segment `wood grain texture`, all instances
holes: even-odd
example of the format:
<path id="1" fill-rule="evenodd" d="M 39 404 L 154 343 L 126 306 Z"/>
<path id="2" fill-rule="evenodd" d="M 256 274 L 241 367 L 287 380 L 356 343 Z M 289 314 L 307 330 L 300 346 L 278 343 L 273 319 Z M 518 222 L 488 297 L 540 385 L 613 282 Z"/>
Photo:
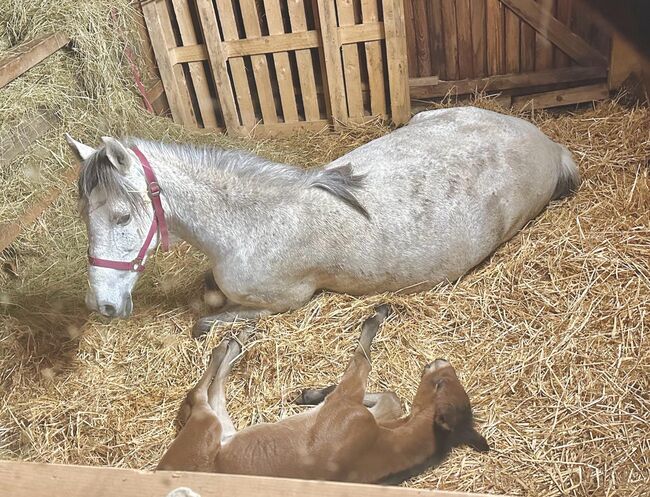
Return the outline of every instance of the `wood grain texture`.
<path id="1" fill-rule="evenodd" d="M 501 74 L 505 72 L 505 48 L 504 44 L 505 38 L 505 13 L 503 5 L 499 0 L 487 0 L 486 9 L 487 45 L 487 68 L 488 74 L 493 75 Z"/>
<path id="2" fill-rule="evenodd" d="M 456 4 L 454 0 L 441 0 L 441 5 L 445 61 L 445 68 L 444 79 L 451 80 L 459 79 L 458 64 L 458 41 L 456 21 Z"/>
<path id="3" fill-rule="evenodd" d="M 384 20 L 386 36 L 386 48 L 389 86 L 392 121 L 396 124 L 405 124 L 410 118 L 410 94 L 408 80 L 408 66 L 404 57 L 407 47 L 403 5 L 402 0 L 384 0 Z"/>
<path id="4" fill-rule="evenodd" d="M 364 43 L 368 75 L 370 95 L 370 110 L 372 115 L 377 116 L 385 116 L 387 113 L 386 100 L 385 76 L 383 60 L 382 46 L 380 41 L 370 41 Z M 377 0 L 361 0 L 362 18 L 364 24 L 379 22 L 379 10 Z"/>
<path id="5" fill-rule="evenodd" d="M 53 33 L 22 44 L 12 49 L 12 53 L 0 60 L 0 88 L 1 88 L 64 46 L 69 43 L 70 39 L 63 33 Z"/>
<path id="6" fill-rule="evenodd" d="M 456 0 L 456 18 L 458 42 L 458 55 L 459 77 L 463 79 L 474 76 L 473 63 L 472 36 L 472 29 L 470 7 L 470 0 Z"/>
<path id="7" fill-rule="evenodd" d="M 350 117 L 360 117 L 364 115 L 364 109 L 361 83 L 360 66 L 358 48 L 357 44 L 347 44 L 342 46 L 343 67 L 345 80 L 345 87 L 348 111 Z M 342 28 L 348 26 L 355 26 L 354 8 L 352 0 L 337 0 L 338 23 Z"/>

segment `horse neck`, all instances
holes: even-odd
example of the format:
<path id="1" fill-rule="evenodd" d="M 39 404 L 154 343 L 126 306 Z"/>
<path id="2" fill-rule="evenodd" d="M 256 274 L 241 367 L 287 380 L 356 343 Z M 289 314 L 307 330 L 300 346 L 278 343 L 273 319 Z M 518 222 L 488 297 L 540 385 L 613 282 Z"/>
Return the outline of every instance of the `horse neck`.
<path id="1" fill-rule="evenodd" d="M 199 149 L 185 150 L 181 147 L 145 142 L 136 142 L 151 164 L 161 188 L 161 198 L 170 231 L 173 235 L 192 244 L 214 259 L 220 258 L 242 239 L 253 228 L 254 223 L 274 210 L 283 213 L 283 206 L 294 203 L 301 194 L 301 188 L 282 188 L 282 175 L 290 176 L 284 179 L 288 182 L 295 178 L 299 187 L 299 173 L 295 168 L 269 162 L 244 152 L 211 150 L 208 157 Z M 255 169 L 255 160 L 259 165 L 259 170 Z"/>

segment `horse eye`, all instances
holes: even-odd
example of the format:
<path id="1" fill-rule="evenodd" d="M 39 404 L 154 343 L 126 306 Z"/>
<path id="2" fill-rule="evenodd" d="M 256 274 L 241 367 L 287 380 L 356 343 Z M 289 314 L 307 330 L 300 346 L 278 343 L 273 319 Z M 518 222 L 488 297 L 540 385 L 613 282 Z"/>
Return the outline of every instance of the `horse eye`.
<path id="1" fill-rule="evenodd" d="M 117 219 L 117 224 L 121 226 L 123 226 L 129 223 L 131 219 L 131 215 L 129 214 L 127 214 L 122 216 Z"/>

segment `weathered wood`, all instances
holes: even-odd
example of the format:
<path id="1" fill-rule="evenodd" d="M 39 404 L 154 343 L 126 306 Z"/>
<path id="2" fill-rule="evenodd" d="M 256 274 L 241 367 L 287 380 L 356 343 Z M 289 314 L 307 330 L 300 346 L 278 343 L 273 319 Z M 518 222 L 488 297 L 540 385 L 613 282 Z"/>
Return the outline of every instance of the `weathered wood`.
<path id="1" fill-rule="evenodd" d="M 557 0 L 557 8 L 556 17 L 559 22 L 568 29 L 570 28 L 571 13 L 573 8 L 573 0 Z M 571 58 L 558 47 L 554 47 L 554 61 L 555 67 L 563 67 L 571 65 Z"/>
<path id="2" fill-rule="evenodd" d="M 458 42 L 456 22 L 456 5 L 454 0 L 442 0 L 442 14 L 443 36 L 444 42 L 445 64 L 445 72 L 443 76 L 449 80 L 454 80 L 458 79 Z"/>
<path id="3" fill-rule="evenodd" d="M 473 0 L 471 3 L 471 27 L 472 31 L 471 35 L 472 41 L 473 63 L 473 76 L 482 76 L 486 75 L 486 69 L 487 65 L 486 58 L 487 54 L 486 43 L 487 34 L 486 29 L 486 0 Z"/>
<path id="4" fill-rule="evenodd" d="M 8 136 L 3 136 L 0 140 L 0 163 L 8 163 L 26 151 L 27 148 L 37 139 L 52 129 L 59 123 L 59 119 L 55 113 L 43 111 L 23 122 L 11 130 Z"/>
<path id="5" fill-rule="evenodd" d="M 345 93 L 345 84 L 340 52 L 340 44 L 337 26 L 336 12 L 332 0 L 318 0 L 318 9 L 323 50 L 323 56 L 325 64 L 327 77 L 329 97 L 329 104 L 331 108 L 331 113 L 335 128 L 346 121 L 348 116 Z"/>
<path id="6" fill-rule="evenodd" d="M 488 74 L 492 75 L 501 74 L 505 71 L 505 53 L 504 42 L 505 38 L 504 13 L 504 7 L 499 0 L 487 0 L 486 18 L 487 30 L 487 66 Z"/>
<path id="7" fill-rule="evenodd" d="M 197 0 L 197 5 L 200 21 L 202 26 L 213 76 L 218 90 L 218 96 L 226 127 L 229 133 L 237 134 L 240 126 L 240 121 L 237 112 L 235 98 L 229 76 L 227 64 L 222 41 L 219 35 L 217 24 L 216 14 L 211 0 Z"/>
<path id="8" fill-rule="evenodd" d="M 0 60 L 0 88 L 1 88 L 37 64 L 69 43 L 70 39 L 64 33 L 52 33 L 38 38 L 22 44 L 12 49 L 11 54 Z"/>
<path id="9" fill-rule="evenodd" d="M 471 25 L 470 0 L 456 0 L 456 20 L 458 36 L 458 55 L 459 77 L 463 79 L 474 76 L 473 65 L 473 57 L 472 42 Z"/>
<path id="10" fill-rule="evenodd" d="M 193 62 L 188 65 L 201 117 L 204 127 L 213 129 L 218 127 L 216 112 L 210 92 L 204 67 L 202 62 Z M 174 10 L 183 45 L 197 45 L 197 37 L 195 32 L 189 7 L 188 0 L 172 0 L 172 5 Z"/>
<path id="11" fill-rule="evenodd" d="M 431 0 L 428 4 L 428 9 L 430 21 L 430 28 L 433 30 L 430 36 L 431 52 L 431 69 L 432 75 L 440 76 L 444 69 L 444 49 L 443 36 L 442 13 L 441 0 Z"/>
<path id="12" fill-rule="evenodd" d="M 406 44 L 406 33 L 404 19 L 403 0 L 384 0 L 384 20 L 386 36 L 386 48 L 392 121 L 396 124 L 406 123 L 410 118 L 410 97 L 408 81 L 408 67 L 404 55 L 407 49 Z"/>
<path id="13" fill-rule="evenodd" d="M 553 46 L 543 32 L 537 32 L 535 42 L 535 59 L 534 70 L 546 70 L 553 67 Z M 549 16 L 553 16 L 554 12 L 555 0 L 537 0 L 544 12 Z"/>
<path id="14" fill-rule="evenodd" d="M 359 117 L 364 115 L 364 107 L 361 86 L 360 64 L 357 44 L 348 44 L 342 46 L 343 65 L 346 95 L 349 117 Z M 355 25 L 355 21 L 354 8 L 352 0 L 337 0 L 337 9 L 339 24 L 342 28 Z M 341 40 L 341 32 L 339 32 L 339 40 Z"/>
<path id="15" fill-rule="evenodd" d="M 413 6 L 414 11 L 415 25 L 416 52 L 417 58 L 418 76 L 428 76 L 432 75 L 429 35 L 429 28 L 426 2 L 416 1 Z"/>
<path id="16" fill-rule="evenodd" d="M 519 17 L 528 23 L 539 32 L 543 33 L 546 31 L 549 40 L 581 65 L 607 65 L 605 57 L 592 47 L 584 40 L 579 36 L 574 33 L 559 21 L 553 17 L 549 18 L 544 12 L 542 8 L 533 0 L 500 0 L 505 4 Z"/>
<path id="17" fill-rule="evenodd" d="M 440 81 L 438 76 L 426 76 L 428 77 L 409 78 L 409 86 L 412 88 L 420 87 L 433 86 L 438 85 Z"/>
<path id="18" fill-rule="evenodd" d="M 169 50 L 170 61 L 174 64 L 197 62 L 205 60 L 208 60 L 208 56 L 207 47 L 203 44 L 198 44 L 194 45 L 190 45 L 178 47 Z"/>
<path id="19" fill-rule="evenodd" d="M 317 94 L 312 55 L 309 49 L 301 50 L 297 48 L 295 53 L 301 92 L 304 113 L 306 121 L 315 121 L 320 119 L 320 113 Z M 288 9 L 291 27 L 293 33 L 300 33 L 307 32 L 307 24 L 304 4 L 303 0 L 288 0 Z M 315 31 L 316 43 L 320 44 Z"/>
<path id="20" fill-rule="evenodd" d="M 593 67 L 569 67 L 536 72 L 500 75 L 484 78 L 455 81 L 445 81 L 433 86 L 413 86 L 410 94 L 414 98 L 434 98 L 443 97 L 450 93 L 455 94 L 466 94 L 478 91 L 495 91 L 572 82 L 576 82 L 605 79 L 607 75 L 606 69 L 599 66 Z"/>
<path id="21" fill-rule="evenodd" d="M 369 41 L 365 43 L 366 60 L 369 82 L 370 100 L 371 114 L 375 116 L 383 116 L 387 114 L 386 104 L 385 81 L 382 47 L 380 41 Z M 379 12 L 377 0 L 361 0 L 363 26 L 374 25 L 379 20 Z M 385 36 L 382 23 L 381 37 Z"/>
<path id="22" fill-rule="evenodd" d="M 521 42 L 520 31 L 520 21 L 518 16 L 509 9 L 505 9 L 505 69 L 507 73 L 516 73 L 520 72 L 520 46 Z"/>
<path id="23" fill-rule="evenodd" d="M 317 31 L 307 31 L 299 33 L 290 33 L 281 35 L 258 37 L 260 38 L 245 39 L 230 41 L 225 44 L 228 57 L 238 57 L 250 55 L 257 55 L 292 50 L 301 50 L 319 47 L 320 41 Z"/>
<path id="24" fill-rule="evenodd" d="M 520 68 L 522 72 L 527 72 L 535 70 L 535 53 L 536 31 L 529 25 L 525 22 L 520 22 L 520 41 L 521 45 L 520 56 Z"/>
<path id="25" fill-rule="evenodd" d="M 505 496 L 444 491 L 433 491 L 376 485 L 367 485 L 332 482 L 191 472 L 171 472 L 167 471 L 151 472 L 117 468 L 0 461 L 0 479 L 3 483 L 3 495 L 15 497 L 163 497 L 178 487 L 188 487 L 203 497 L 251 497 L 260 495 L 266 497 L 320 497 L 324 496 L 339 497 L 349 496 L 378 497 L 501 497 Z"/>
<path id="26" fill-rule="evenodd" d="M 415 26 L 414 3 L 421 0 L 404 0 L 404 11 L 406 27 L 407 45 L 407 57 L 409 77 L 419 77 L 417 63 L 417 47 Z"/>
<path id="27" fill-rule="evenodd" d="M 325 118 L 312 121 L 301 121 L 290 123 L 259 124 L 252 129 L 248 131 L 249 135 L 258 138 L 266 138 L 275 137 L 303 132 L 317 132 L 329 127 L 330 123 Z"/>
<path id="28" fill-rule="evenodd" d="M 385 33 L 384 24 L 381 22 L 375 22 L 373 23 L 356 25 L 352 26 L 342 26 L 338 28 L 339 34 L 339 40 L 342 45 L 360 43 L 368 41 L 383 40 L 385 37 Z"/>
<path id="29" fill-rule="evenodd" d="M 512 107 L 519 110 L 526 108 L 532 109 L 549 108 L 605 99 L 609 97 L 609 89 L 606 83 L 559 90 L 530 95 L 513 97 L 512 102 Z"/>

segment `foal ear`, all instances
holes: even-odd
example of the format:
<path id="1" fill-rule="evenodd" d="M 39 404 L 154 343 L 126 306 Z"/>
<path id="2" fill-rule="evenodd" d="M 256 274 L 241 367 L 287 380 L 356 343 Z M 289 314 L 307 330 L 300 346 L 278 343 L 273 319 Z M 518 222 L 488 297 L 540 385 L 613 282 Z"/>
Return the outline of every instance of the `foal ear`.
<path id="1" fill-rule="evenodd" d="M 70 147 L 77 157 L 77 159 L 83 162 L 96 152 L 96 150 L 82 143 L 75 140 L 67 133 L 65 133 L 66 140 Z"/>
<path id="2" fill-rule="evenodd" d="M 117 140 L 111 137 L 102 137 L 102 140 L 105 145 L 106 156 L 114 167 L 123 175 L 127 175 L 132 164 L 132 159 L 127 149 Z"/>
<path id="3" fill-rule="evenodd" d="M 464 432 L 460 439 L 460 443 L 468 446 L 480 452 L 488 452 L 490 448 L 485 438 L 480 434 L 472 427 Z"/>

